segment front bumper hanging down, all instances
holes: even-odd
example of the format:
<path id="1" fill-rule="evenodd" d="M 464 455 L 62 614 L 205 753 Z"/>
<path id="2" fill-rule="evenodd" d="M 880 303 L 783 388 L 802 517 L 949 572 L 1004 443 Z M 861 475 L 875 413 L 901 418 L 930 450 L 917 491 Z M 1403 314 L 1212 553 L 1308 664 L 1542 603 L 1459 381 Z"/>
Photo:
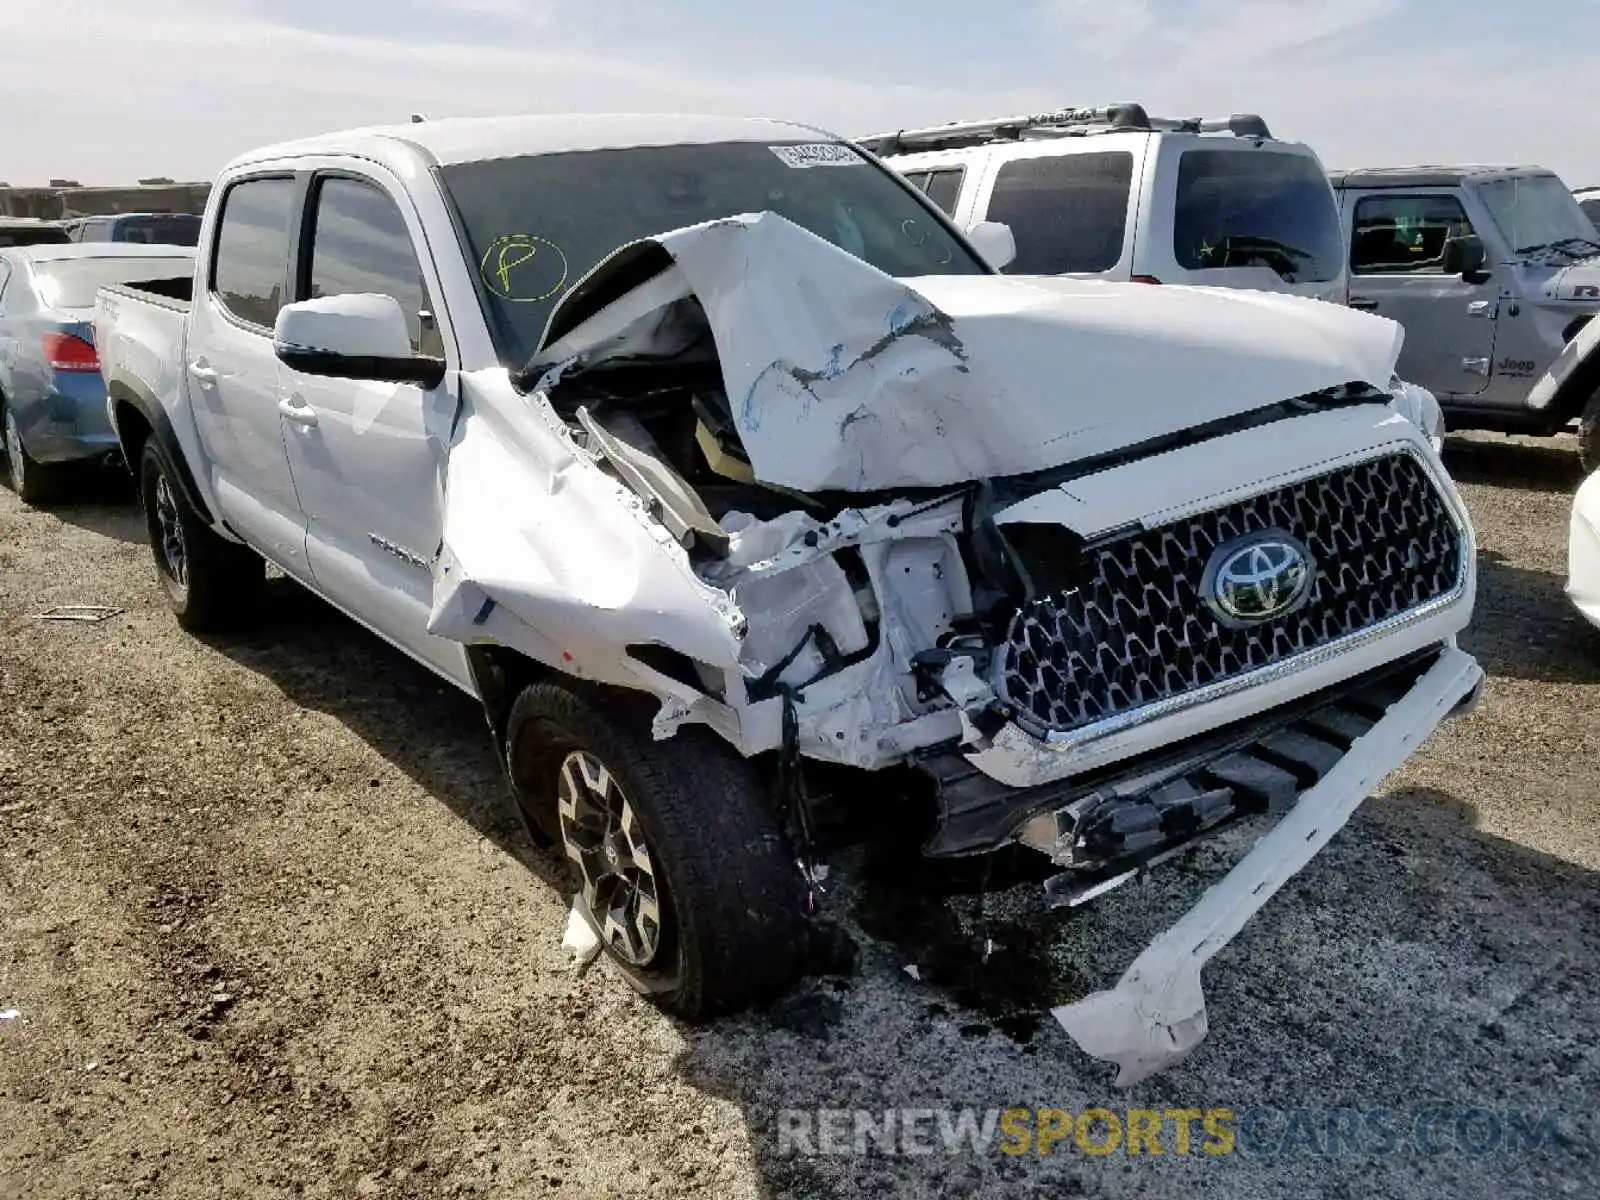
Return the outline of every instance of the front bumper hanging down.
<path id="1" fill-rule="evenodd" d="M 1221 881 L 1212 886 L 1186 915 L 1156 939 L 1138 956 L 1114 987 L 1051 1011 L 1085 1053 L 1118 1065 L 1117 1087 L 1127 1087 L 1183 1059 L 1204 1039 L 1208 1026 L 1200 973 L 1206 962 L 1233 938 L 1278 889 L 1313 858 L 1390 772 L 1402 764 L 1444 719 L 1476 693 L 1484 674 L 1472 656 L 1451 646 L 1317 784 L 1301 794 L 1292 808 Z"/>

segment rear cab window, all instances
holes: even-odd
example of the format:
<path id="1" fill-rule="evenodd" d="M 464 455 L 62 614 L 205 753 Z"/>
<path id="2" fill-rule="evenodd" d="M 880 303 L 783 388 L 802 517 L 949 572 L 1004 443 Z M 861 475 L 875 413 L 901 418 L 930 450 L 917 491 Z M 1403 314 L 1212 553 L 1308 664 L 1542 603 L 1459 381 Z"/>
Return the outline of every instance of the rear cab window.
<path id="1" fill-rule="evenodd" d="M 285 177 L 247 179 L 231 185 L 224 197 L 211 269 L 210 290 L 216 302 L 234 319 L 270 332 L 285 301 L 291 225 L 297 187 L 295 180 Z"/>
<path id="2" fill-rule="evenodd" d="M 1002 163 L 996 173 L 987 208 L 986 219 L 1010 225 L 1018 253 L 1005 272 L 1026 275 L 1106 272 L 1116 267 L 1123 257 L 1127 235 L 1134 168 L 1134 154 L 1123 149 L 1016 158 Z"/>
<path id="3" fill-rule="evenodd" d="M 1267 267 L 1288 283 L 1331 282 L 1340 276 L 1344 259 L 1344 243 L 1336 201 L 1320 163 L 1312 155 L 1257 148 L 1200 146 L 1183 149 L 1178 159 L 1173 211 L 1172 250 L 1178 267 L 1195 271 L 1240 267 Z"/>

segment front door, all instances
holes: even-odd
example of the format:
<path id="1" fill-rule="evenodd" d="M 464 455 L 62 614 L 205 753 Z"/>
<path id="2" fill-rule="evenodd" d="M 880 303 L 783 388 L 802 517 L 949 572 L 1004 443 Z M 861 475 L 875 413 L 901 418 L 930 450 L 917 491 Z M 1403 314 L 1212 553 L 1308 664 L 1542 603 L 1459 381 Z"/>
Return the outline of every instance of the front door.
<path id="1" fill-rule="evenodd" d="M 246 179 L 232 184 L 225 193 L 207 286 L 194 300 L 185 353 L 186 384 L 197 429 L 213 471 L 214 488 L 222 517 L 261 551 L 295 574 L 306 575 L 305 527 L 284 444 L 278 411 L 280 365 L 273 348 L 272 330 L 288 286 L 292 218 L 300 185 L 291 176 Z"/>
<path id="2" fill-rule="evenodd" d="M 1350 253 L 1351 305 L 1399 321 L 1406 333 L 1397 371 L 1404 380 L 1425 387 L 1444 399 L 1475 397 L 1487 387 L 1493 362 L 1499 285 L 1496 279 L 1474 284 L 1443 271 L 1445 239 L 1474 232 L 1459 199 L 1448 191 L 1412 194 L 1368 193 L 1346 198 L 1347 207 L 1352 201 Z"/>
<path id="3" fill-rule="evenodd" d="M 284 366 L 281 381 L 283 431 L 307 524 L 308 556 L 317 586 L 330 598 L 363 618 L 378 632 L 462 684 L 468 683 L 461 646 L 425 633 L 432 597 L 432 565 L 440 546 L 445 445 L 438 431 L 449 430 L 455 407 L 452 379 L 432 391 L 414 385 L 328 378 L 304 374 Z M 305 299 L 352 293 L 386 294 L 397 299 L 410 319 L 413 352 L 446 357 L 413 235 L 402 212 L 403 194 L 372 179 L 339 172 L 314 178 L 305 226 L 304 272 L 296 294 Z"/>

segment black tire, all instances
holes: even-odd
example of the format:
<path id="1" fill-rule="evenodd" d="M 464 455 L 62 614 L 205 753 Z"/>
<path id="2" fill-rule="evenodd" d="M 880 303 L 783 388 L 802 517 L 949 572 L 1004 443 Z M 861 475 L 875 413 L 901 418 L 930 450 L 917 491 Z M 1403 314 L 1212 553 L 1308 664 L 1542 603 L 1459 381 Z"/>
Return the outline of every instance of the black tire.
<path id="1" fill-rule="evenodd" d="M 1586 473 L 1600 471 L 1600 391 L 1590 400 L 1580 419 L 1578 435 L 1578 452 L 1581 465 Z"/>
<path id="2" fill-rule="evenodd" d="M 784 833 L 774 797 L 748 762 L 704 728 L 688 727 L 666 741 L 653 741 L 646 724 L 599 699 L 589 698 L 558 684 L 538 683 L 523 690 L 512 707 L 506 730 L 506 762 L 524 817 L 534 831 L 556 831 L 557 851 L 573 868 L 575 900 L 583 902 L 587 870 L 582 855 L 601 862 L 604 846 L 581 847 L 596 831 L 557 816 L 563 771 L 588 760 L 600 765 L 643 834 L 645 868 L 635 856 L 610 876 L 619 881 L 607 909 L 623 916 L 643 910 L 641 899 L 652 891 L 660 918 L 652 944 L 646 918 L 638 920 L 631 956 L 627 937 L 602 938 L 606 953 L 634 987 L 673 1014 L 694 1022 L 733 1012 L 783 993 L 804 970 L 809 942 L 802 879 Z M 635 840 L 622 834 L 620 821 L 606 837 L 627 855 Z"/>
<path id="3" fill-rule="evenodd" d="M 245 624 L 256 615 L 265 574 L 265 561 L 247 547 L 224 539 L 212 531 L 188 502 L 175 471 L 153 437 L 145 442 L 139 457 L 139 492 L 157 573 L 180 626 L 192 632 L 216 631 Z"/>
<path id="4" fill-rule="evenodd" d="M 61 474 L 57 467 L 36 462 L 21 443 L 19 430 L 4 397 L 0 395 L 0 456 L 5 462 L 7 484 L 25 504 L 38 505 L 56 498 Z"/>

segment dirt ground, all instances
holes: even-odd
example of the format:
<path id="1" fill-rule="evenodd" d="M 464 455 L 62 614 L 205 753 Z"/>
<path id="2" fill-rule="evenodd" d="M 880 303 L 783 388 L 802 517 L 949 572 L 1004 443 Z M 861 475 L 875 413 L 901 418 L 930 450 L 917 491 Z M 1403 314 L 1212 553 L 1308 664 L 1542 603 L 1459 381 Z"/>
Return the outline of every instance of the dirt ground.
<path id="1" fill-rule="evenodd" d="M 1203 848 L 1150 883 L 1126 888 L 1071 918 L 1042 917 L 1035 890 L 1019 887 L 986 901 L 1000 947 L 986 965 L 972 965 L 972 898 L 938 899 L 856 857 L 837 862 L 828 906 L 860 944 L 854 973 L 811 980 L 774 1009 L 695 1031 L 663 1018 L 602 965 L 579 976 L 559 946 L 565 910 L 551 867 L 521 841 L 475 706 L 285 580 L 275 582 L 273 621 L 249 636 L 199 641 L 179 633 L 157 591 L 137 511 L 114 489 L 93 503 L 31 512 L 0 492 L 0 1197 L 581 1196 L 1179 1195 L 1213 1197 L 1487 1197 L 1600 1195 L 1591 1102 L 1599 1094 L 1600 634 L 1579 622 L 1561 596 L 1567 515 L 1578 472 L 1569 449 L 1488 438 L 1450 448 L 1481 534 L 1481 608 L 1466 643 L 1492 675 L 1482 707 L 1446 728 L 1206 970 L 1212 1033 L 1188 1062 L 1125 1093 L 1044 1014 L 1047 1004 L 1105 984 L 1225 866 L 1238 838 Z M 1068 1139 L 1049 1153 L 803 1154 L 779 1146 L 780 1111 L 963 1108 L 1232 1109 L 1241 1129 L 1233 1154 L 1085 1154 Z M 1403 1132 L 1396 1147 L 1312 1145 L 1284 1136 L 1297 1110 L 1387 1112 Z M 1472 1150 L 1450 1130 L 1469 1109 L 1552 1115 L 1542 1144 Z M 35 619 L 53 604 L 109 604 L 125 611 L 97 625 Z M 1431 1110 L 1445 1145 L 1406 1140 Z"/>

